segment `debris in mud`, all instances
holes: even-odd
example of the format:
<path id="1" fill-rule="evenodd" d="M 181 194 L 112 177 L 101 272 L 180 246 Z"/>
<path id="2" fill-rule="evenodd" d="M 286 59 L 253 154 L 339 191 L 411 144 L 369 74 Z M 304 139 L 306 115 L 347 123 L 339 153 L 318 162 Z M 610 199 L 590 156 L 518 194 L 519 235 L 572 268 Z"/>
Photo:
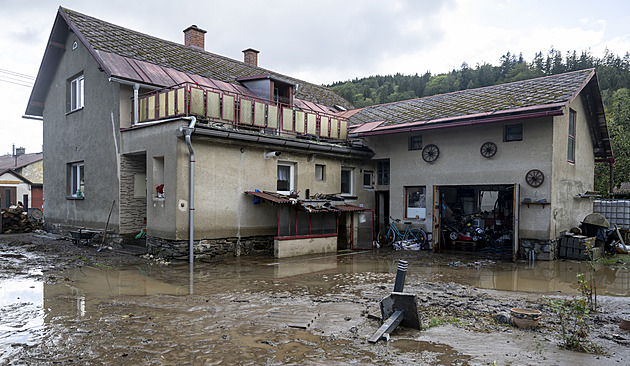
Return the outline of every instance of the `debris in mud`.
<path id="1" fill-rule="evenodd" d="M 170 263 L 170 262 L 163 258 L 159 257 L 155 257 L 151 254 L 148 254 L 148 253 L 141 256 L 140 255 L 141 258 L 151 260 L 158 264 L 165 265 L 169 265 Z"/>

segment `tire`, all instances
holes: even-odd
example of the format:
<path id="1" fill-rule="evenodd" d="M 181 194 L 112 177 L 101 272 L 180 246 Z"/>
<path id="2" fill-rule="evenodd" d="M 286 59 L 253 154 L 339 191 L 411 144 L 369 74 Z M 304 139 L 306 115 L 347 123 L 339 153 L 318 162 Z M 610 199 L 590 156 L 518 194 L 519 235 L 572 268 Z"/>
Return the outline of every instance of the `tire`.
<path id="1" fill-rule="evenodd" d="M 412 229 L 406 233 L 404 240 L 412 240 L 419 245 L 421 249 L 425 249 L 427 245 L 427 238 L 426 234 L 423 230 L 419 229 Z"/>
<path id="2" fill-rule="evenodd" d="M 382 247 L 387 247 L 392 245 L 396 238 L 395 236 L 396 236 L 393 230 L 389 230 L 389 227 L 383 229 L 379 232 L 377 240 L 378 240 L 378 244 Z"/>

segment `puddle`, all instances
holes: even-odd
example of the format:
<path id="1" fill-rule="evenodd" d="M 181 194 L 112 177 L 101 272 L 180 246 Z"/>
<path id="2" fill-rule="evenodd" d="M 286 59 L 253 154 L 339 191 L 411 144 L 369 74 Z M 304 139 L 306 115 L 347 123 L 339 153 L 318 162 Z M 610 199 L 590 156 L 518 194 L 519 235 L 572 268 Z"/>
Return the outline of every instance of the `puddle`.
<path id="1" fill-rule="evenodd" d="M 44 314 L 43 283 L 26 279 L 20 280 L 9 280 L 0 282 L 0 350 L 4 350 L 0 354 L 0 362 L 9 355 L 14 347 L 19 347 L 19 345 L 31 345 L 36 343 L 44 324 Z"/>
<path id="2" fill-rule="evenodd" d="M 431 364 L 442 365 L 469 365 L 468 361 L 472 358 L 466 355 L 462 355 L 450 346 L 438 343 L 406 339 L 398 339 L 390 342 L 389 346 L 393 347 L 403 352 L 415 353 L 421 355 L 424 362 L 430 362 Z"/>

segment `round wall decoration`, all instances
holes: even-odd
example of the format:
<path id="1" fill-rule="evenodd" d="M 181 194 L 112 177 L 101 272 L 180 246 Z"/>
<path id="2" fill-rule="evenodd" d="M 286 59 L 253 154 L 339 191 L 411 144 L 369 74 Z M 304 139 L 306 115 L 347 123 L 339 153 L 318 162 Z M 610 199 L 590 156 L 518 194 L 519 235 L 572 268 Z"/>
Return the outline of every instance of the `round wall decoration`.
<path id="1" fill-rule="evenodd" d="M 526 180 L 527 184 L 533 187 L 538 187 L 543 184 L 544 178 L 544 174 L 539 170 L 537 169 L 533 169 L 526 173 Z"/>
<path id="2" fill-rule="evenodd" d="M 432 162 L 436 161 L 439 156 L 439 149 L 436 145 L 432 144 L 428 144 L 430 145 L 425 146 L 423 150 L 422 151 L 422 159 L 429 163 L 434 163 Z"/>
<path id="3" fill-rule="evenodd" d="M 486 142 L 481 146 L 480 151 L 481 155 L 485 157 L 486 158 L 490 158 L 494 156 L 496 154 L 497 150 L 497 146 L 495 143 L 491 142 Z"/>

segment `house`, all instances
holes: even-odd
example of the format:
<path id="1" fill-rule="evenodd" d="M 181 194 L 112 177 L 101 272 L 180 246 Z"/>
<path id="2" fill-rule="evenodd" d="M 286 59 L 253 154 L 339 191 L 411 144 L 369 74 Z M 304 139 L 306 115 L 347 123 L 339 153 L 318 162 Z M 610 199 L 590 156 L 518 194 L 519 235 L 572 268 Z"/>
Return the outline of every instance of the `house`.
<path id="1" fill-rule="evenodd" d="M 107 223 L 121 238 L 134 236 L 146 226 L 147 246 L 152 253 L 169 257 L 225 254 L 272 253 L 278 257 L 370 247 L 378 229 L 387 226 L 390 216 L 404 219 L 432 234 L 433 250 L 483 250 L 516 258 L 535 251 L 539 259 L 555 257 L 555 241 L 561 232 L 576 226 L 593 207 L 586 193 L 592 191 L 594 160 L 612 158 L 612 154 L 595 70 L 585 70 L 525 81 L 358 109 L 329 89 L 258 67 L 259 50 L 245 49 L 242 62 L 205 51 L 205 31 L 193 25 L 184 30 L 184 44 L 162 40 L 60 7 L 25 114 L 44 117 L 45 219 L 50 228 L 61 231 L 76 225 L 103 230 Z M 480 230 L 475 241 L 462 234 L 472 226 L 471 221 L 458 228 L 460 217 L 469 217 Z"/>
<path id="2" fill-rule="evenodd" d="M 476 214 L 477 225 L 494 234 L 491 247 L 502 247 L 515 258 L 519 254 L 525 258 L 533 249 L 538 259 L 553 259 L 555 255 L 555 240 L 561 233 L 579 225 L 583 218 L 593 210 L 592 196 L 595 160 L 612 158 L 612 152 L 595 69 L 591 69 L 511 83 L 346 111 L 343 115 L 353 124 L 350 135 L 362 139 L 375 153 L 373 159 L 377 162 L 376 207 L 379 226 L 383 226 L 390 215 L 405 218 L 433 233 L 434 250 L 454 249 L 467 244 L 455 235 L 449 239 L 449 233 L 453 233 L 451 211 L 466 215 Z"/>
<path id="3" fill-rule="evenodd" d="M 24 209 L 33 208 L 41 209 L 43 201 L 43 153 L 32 153 L 26 154 L 24 148 L 18 148 L 13 155 L 0 156 L 0 208 L 7 208 L 22 201 Z"/>
<path id="4" fill-rule="evenodd" d="M 111 24 L 68 9 L 59 8 L 38 75 L 26 111 L 27 115 L 43 116 L 44 126 L 45 219 L 50 228 L 62 231 L 75 225 L 103 230 L 106 224 L 119 236 L 134 236 L 146 226 L 147 245 L 154 254 L 180 258 L 193 252 L 209 254 L 263 252 L 284 256 L 372 245 L 371 219 L 358 214 L 373 206 L 370 182 L 365 187 L 359 184 L 372 168 L 370 149 L 348 143 L 347 122 L 337 114 L 353 106 L 329 89 L 258 67 L 258 51 L 246 48 L 242 62 L 205 51 L 205 31 L 193 25 L 184 30 L 184 45 L 167 41 Z"/>

